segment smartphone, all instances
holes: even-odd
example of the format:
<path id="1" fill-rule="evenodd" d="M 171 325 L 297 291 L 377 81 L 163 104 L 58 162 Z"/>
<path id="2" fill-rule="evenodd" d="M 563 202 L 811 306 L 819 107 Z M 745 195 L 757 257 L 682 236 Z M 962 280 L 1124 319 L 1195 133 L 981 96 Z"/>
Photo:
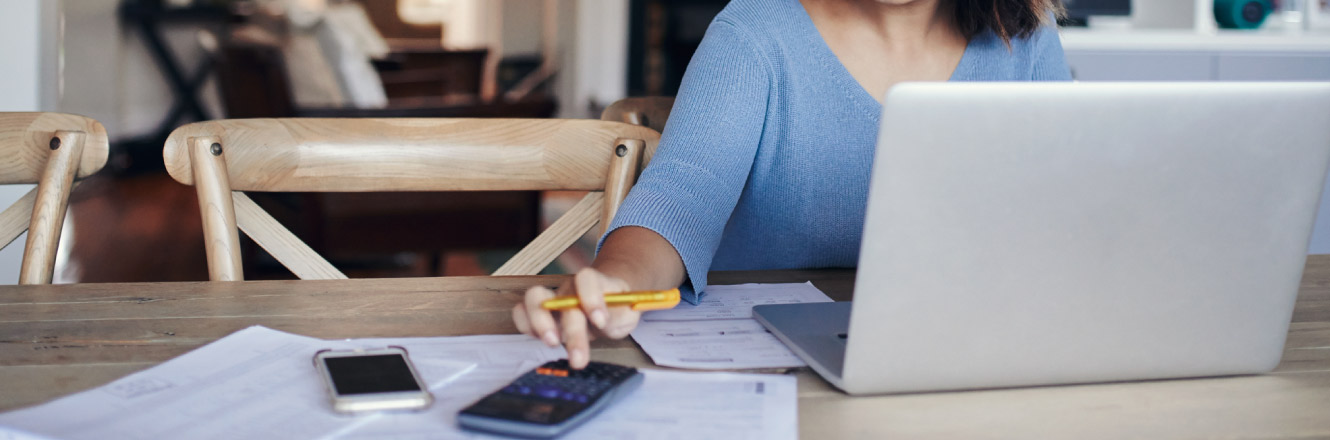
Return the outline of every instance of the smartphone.
<path id="1" fill-rule="evenodd" d="M 315 354 L 314 362 L 325 383 L 334 411 L 346 413 L 382 410 L 417 410 L 427 408 L 434 400 L 409 360 L 406 349 L 392 346 L 383 348 L 346 350 L 321 350 Z"/>

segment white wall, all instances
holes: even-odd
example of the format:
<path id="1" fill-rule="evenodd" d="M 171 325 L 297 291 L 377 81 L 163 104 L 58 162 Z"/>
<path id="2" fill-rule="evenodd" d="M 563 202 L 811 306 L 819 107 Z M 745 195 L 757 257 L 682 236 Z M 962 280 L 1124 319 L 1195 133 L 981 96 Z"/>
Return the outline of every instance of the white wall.
<path id="1" fill-rule="evenodd" d="M 120 33 L 120 22 L 116 15 L 117 2 L 101 0 L 92 1 L 61 0 L 65 28 L 64 63 L 65 71 L 58 108 L 62 111 L 84 115 L 99 120 L 108 131 L 108 135 L 119 138 L 127 131 L 119 106 L 126 88 L 121 85 L 124 72 L 122 58 L 124 39 Z"/>
<path id="2" fill-rule="evenodd" d="M 543 16 L 544 0 L 503 0 L 502 35 L 502 48 L 505 56 L 538 56 L 542 48 L 541 42 L 543 34 Z M 567 14 L 571 11 L 559 10 L 557 14 Z"/>
<path id="3" fill-rule="evenodd" d="M 561 55 L 560 71 L 554 85 L 554 90 L 560 101 L 559 118 L 596 118 L 600 116 L 591 109 L 607 106 L 613 102 L 626 96 L 627 88 L 628 44 L 630 9 L 627 0 L 560 0 L 560 37 L 564 51 Z"/>
<path id="4" fill-rule="evenodd" d="M 0 64 L 0 111 L 36 111 L 53 109 L 57 95 L 55 78 L 58 77 L 57 56 L 57 15 L 58 3 L 41 0 L 2 0 L 0 4 L 0 59 L 7 60 Z M 13 244 L 0 251 L 0 284 L 13 284 L 17 282 L 26 234 L 17 238 Z M 0 209 L 8 206 L 31 189 L 32 185 L 0 185 Z"/>

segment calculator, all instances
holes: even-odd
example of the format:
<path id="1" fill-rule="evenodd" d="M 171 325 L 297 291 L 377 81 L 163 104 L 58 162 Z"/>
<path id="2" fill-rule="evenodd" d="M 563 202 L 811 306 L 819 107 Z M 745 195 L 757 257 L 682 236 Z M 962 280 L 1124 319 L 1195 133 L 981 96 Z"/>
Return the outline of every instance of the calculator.
<path id="1" fill-rule="evenodd" d="M 464 409 L 458 415 L 458 422 L 462 428 L 512 436 L 543 438 L 558 436 L 574 428 L 594 416 L 615 400 L 632 392 L 643 382 L 643 375 L 635 368 L 600 362 L 590 362 L 586 368 L 579 370 L 570 369 L 567 360 L 550 361 L 524 374 L 506 386 Z"/>

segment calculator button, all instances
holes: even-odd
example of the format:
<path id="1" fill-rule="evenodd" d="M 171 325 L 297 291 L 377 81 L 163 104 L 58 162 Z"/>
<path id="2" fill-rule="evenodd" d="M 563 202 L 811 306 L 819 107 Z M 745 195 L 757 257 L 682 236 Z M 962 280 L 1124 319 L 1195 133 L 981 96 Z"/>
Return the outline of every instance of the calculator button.
<path id="1" fill-rule="evenodd" d="M 492 401 L 488 398 L 463 411 L 466 415 L 487 418 L 497 417 L 511 423 L 527 423 L 548 428 L 555 427 L 571 418 L 601 408 L 594 404 L 606 400 L 607 393 L 637 375 L 638 369 L 594 362 L 581 370 L 572 370 L 566 360 L 548 362 L 539 367 L 524 373 L 495 393 Z M 505 414 L 497 416 L 491 414 Z"/>
<path id="2" fill-rule="evenodd" d="M 554 399 L 560 397 L 561 391 L 559 388 L 550 386 L 543 386 L 536 389 L 536 394 L 543 397 Z"/>
<path id="3" fill-rule="evenodd" d="M 553 368 L 547 368 L 544 367 L 536 369 L 536 373 L 538 375 L 545 376 L 566 377 L 569 375 L 569 371 L 565 369 Z"/>

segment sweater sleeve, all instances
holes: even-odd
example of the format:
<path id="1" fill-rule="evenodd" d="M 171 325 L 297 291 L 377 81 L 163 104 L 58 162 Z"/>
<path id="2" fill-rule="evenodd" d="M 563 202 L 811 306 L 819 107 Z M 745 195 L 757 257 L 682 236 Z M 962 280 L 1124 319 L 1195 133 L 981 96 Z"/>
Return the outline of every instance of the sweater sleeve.
<path id="1" fill-rule="evenodd" d="M 687 276 L 680 288 L 684 299 L 696 305 L 706 287 L 707 273 L 721 241 L 722 233 L 737 203 L 750 171 L 763 132 L 771 83 L 769 64 L 743 30 L 719 19 L 711 24 L 688 67 L 656 153 L 624 201 L 605 236 L 624 226 L 639 226 L 655 231 L 669 242 L 682 259 Z"/>
<path id="2" fill-rule="evenodd" d="M 1069 81 L 1073 79 L 1065 57 L 1057 27 L 1052 25 L 1046 25 L 1037 30 L 1034 37 L 1033 64 L 1033 70 L 1031 80 L 1038 81 Z"/>

